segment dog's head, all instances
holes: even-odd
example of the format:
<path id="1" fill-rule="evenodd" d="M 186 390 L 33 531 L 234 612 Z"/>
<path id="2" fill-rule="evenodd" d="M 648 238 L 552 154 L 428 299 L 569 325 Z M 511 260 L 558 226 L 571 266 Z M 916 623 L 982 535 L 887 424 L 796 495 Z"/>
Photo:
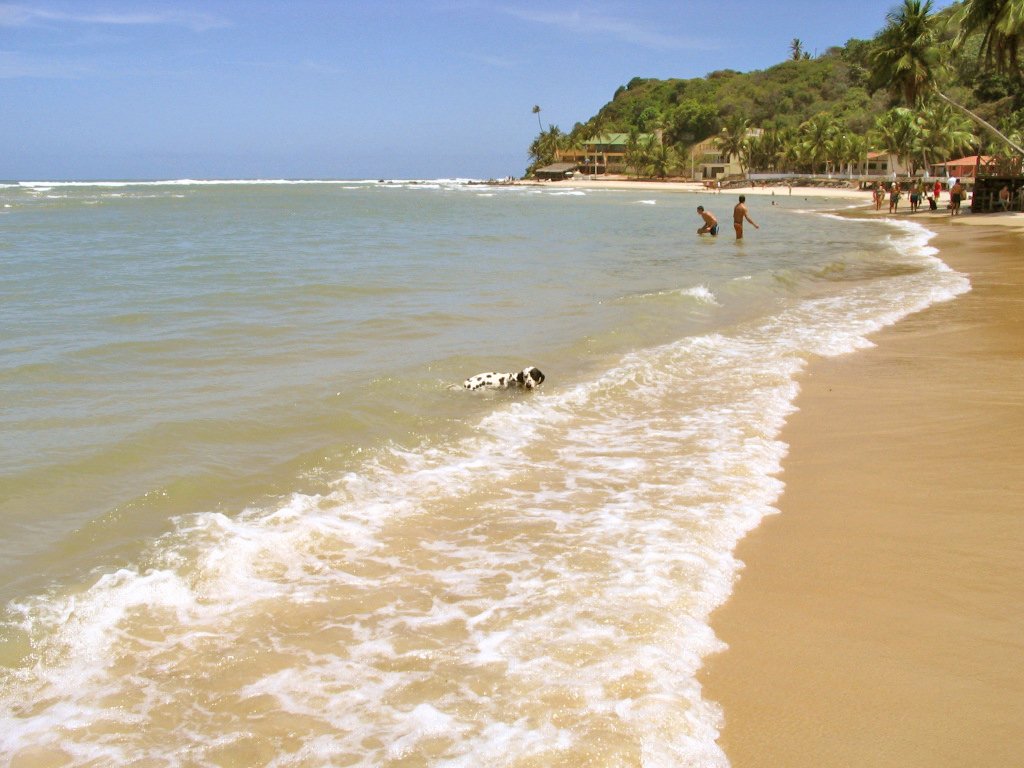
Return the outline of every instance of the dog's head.
<path id="1" fill-rule="evenodd" d="M 518 373 L 516 377 L 517 382 L 525 388 L 530 389 L 537 387 L 545 380 L 544 374 L 536 367 L 530 366 Z"/>

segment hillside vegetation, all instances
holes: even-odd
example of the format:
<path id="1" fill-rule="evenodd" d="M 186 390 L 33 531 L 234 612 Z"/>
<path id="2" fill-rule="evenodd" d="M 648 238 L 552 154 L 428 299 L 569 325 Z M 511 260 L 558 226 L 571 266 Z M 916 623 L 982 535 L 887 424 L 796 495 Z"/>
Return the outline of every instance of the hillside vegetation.
<path id="1" fill-rule="evenodd" d="M 813 170 L 850 163 L 871 149 L 890 152 L 919 167 L 938 154 L 974 151 L 993 153 L 1011 149 L 978 121 L 936 97 L 938 91 L 1018 141 L 1024 125 L 1024 81 L 1019 56 L 1024 28 L 1024 0 L 967 0 L 933 15 L 931 1 L 906 0 L 879 23 L 885 25 L 872 40 L 853 39 L 816 57 L 809 56 L 796 38 L 782 61 L 766 70 L 743 73 L 724 69 L 696 79 L 634 78 L 619 88 L 597 114 L 576 124 L 567 134 L 555 125 L 540 133 L 530 148 L 533 168 L 555 159 L 557 150 L 578 147 L 595 136 L 617 131 L 635 136 L 659 131 L 678 164 L 694 144 L 713 136 L 722 137 L 722 144 L 748 166 L 771 170 Z M 854 146 L 844 149 L 825 146 L 827 138 L 837 144 L 839 135 Z M 764 129 L 762 140 L 744 140 L 750 128 Z M 642 153 L 638 153 L 635 169 L 642 176 Z M 999 32 L 1009 24 L 1010 34 Z"/>

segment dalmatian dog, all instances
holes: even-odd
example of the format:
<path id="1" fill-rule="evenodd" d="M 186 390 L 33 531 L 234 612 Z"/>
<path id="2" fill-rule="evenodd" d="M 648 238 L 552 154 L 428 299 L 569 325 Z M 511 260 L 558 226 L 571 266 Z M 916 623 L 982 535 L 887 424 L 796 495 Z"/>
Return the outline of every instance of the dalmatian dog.
<path id="1" fill-rule="evenodd" d="M 530 366 L 517 373 L 510 373 L 488 372 L 474 375 L 464 381 L 463 387 L 470 390 L 475 390 L 483 388 L 496 389 L 507 389 L 513 387 L 519 387 L 527 389 L 532 389 L 538 386 L 545 380 L 545 376 L 538 368 Z"/>

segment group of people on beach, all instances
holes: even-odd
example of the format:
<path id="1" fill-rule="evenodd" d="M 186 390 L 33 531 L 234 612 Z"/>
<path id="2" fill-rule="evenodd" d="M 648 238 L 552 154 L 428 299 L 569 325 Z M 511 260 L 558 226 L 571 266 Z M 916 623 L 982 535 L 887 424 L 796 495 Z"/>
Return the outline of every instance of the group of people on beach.
<path id="1" fill-rule="evenodd" d="M 749 211 L 745 203 L 746 195 L 740 195 L 738 204 L 734 208 L 733 212 L 735 233 L 737 241 L 743 238 L 744 221 L 748 222 L 759 230 L 759 226 L 749 215 Z M 705 223 L 697 231 L 697 235 L 709 234 L 717 237 L 719 227 L 717 218 L 709 211 L 705 210 L 704 206 L 698 204 L 697 211 Z"/>
<path id="2" fill-rule="evenodd" d="M 933 185 L 922 180 L 910 182 L 908 193 L 911 213 L 916 213 L 926 200 L 931 211 L 937 210 L 942 190 L 942 184 L 941 180 L 935 180 Z M 873 188 L 873 197 L 876 211 L 881 209 L 883 201 L 888 197 L 889 205 L 889 213 L 897 213 L 899 204 L 904 192 L 898 182 L 894 181 L 887 187 L 880 182 Z M 959 215 L 961 211 L 961 203 L 966 197 L 965 188 L 959 179 L 953 178 L 949 188 L 949 208 L 951 216 Z"/>

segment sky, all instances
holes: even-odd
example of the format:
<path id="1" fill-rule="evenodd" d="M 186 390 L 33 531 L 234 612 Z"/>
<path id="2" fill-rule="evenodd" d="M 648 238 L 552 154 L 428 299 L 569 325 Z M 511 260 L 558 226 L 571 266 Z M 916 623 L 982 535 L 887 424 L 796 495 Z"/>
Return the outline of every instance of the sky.
<path id="1" fill-rule="evenodd" d="M 497 178 L 522 175 L 529 162 L 527 148 L 538 132 L 537 104 L 543 126 L 556 125 L 566 131 L 589 118 L 633 77 L 688 78 L 727 68 L 742 71 L 765 69 L 787 58 L 794 37 L 812 54 L 878 33 L 897 0 L 790 0 L 786 2 L 654 0 L 562 2 L 555 0 L 202 0 L 31 0 L 0 2 L 0 180 L 199 179 L 255 179 Z"/>

